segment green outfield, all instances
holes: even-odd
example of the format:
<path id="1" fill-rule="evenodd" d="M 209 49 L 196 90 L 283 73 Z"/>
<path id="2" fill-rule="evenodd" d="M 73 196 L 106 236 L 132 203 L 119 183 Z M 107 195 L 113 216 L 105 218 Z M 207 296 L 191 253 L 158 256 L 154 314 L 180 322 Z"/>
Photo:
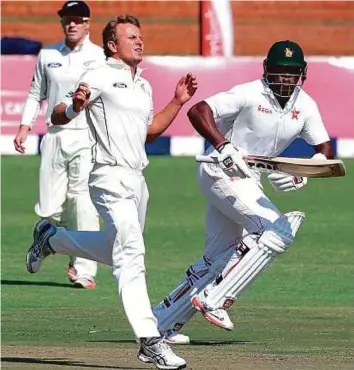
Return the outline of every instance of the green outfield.
<path id="1" fill-rule="evenodd" d="M 348 173 L 346 178 L 312 180 L 301 192 L 277 195 L 266 186 L 267 192 L 282 211 L 300 210 L 306 213 L 307 217 L 293 246 L 271 266 L 231 309 L 231 317 L 236 327 L 231 333 L 212 326 L 197 314 L 183 332 L 192 338 L 192 345 L 175 348 L 179 353 L 184 355 L 191 369 L 338 369 L 354 369 L 354 260 L 353 255 L 354 241 L 353 205 L 354 161 L 346 161 Z M 136 359 L 137 346 L 116 294 L 116 287 L 109 267 L 103 266 L 99 268 L 97 289 L 90 291 L 72 289 L 66 278 L 67 257 L 57 256 L 48 258 L 38 276 L 27 274 L 25 266 L 25 253 L 30 245 L 33 226 L 37 219 L 33 210 L 37 195 L 39 157 L 2 157 L 2 219 L 2 367 L 6 369 L 149 369 Z M 148 283 L 152 303 L 156 303 L 173 288 L 189 265 L 201 255 L 203 248 L 204 216 L 205 202 L 199 191 L 196 179 L 196 166 L 192 158 L 152 157 L 147 173 L 150 195 L 150 202 L 146 232 Z"/>

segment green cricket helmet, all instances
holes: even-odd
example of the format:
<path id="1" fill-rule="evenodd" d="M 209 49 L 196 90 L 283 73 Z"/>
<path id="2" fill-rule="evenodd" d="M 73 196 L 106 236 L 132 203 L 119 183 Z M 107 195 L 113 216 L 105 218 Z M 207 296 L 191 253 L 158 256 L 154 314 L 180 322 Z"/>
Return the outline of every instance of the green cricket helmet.
<path id="1" fill-rule="evenodd" d="M 263 77 L 268 85 L 276 96 L 287 98 L 291 96 L 297 86 L 302 86 L 307 76 L 307 64 L 304 58 L 304 54 L 301 48 L 297 43 L 287 40 L 283 41 L 279 41 L 273 44 L 269 50 L 266 58 L 263 63 L 264 73 Z"/>

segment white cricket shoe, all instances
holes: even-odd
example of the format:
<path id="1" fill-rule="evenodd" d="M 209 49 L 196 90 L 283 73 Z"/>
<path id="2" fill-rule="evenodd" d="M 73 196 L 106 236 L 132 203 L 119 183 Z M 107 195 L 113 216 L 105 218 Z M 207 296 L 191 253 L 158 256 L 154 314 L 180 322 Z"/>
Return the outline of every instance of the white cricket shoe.
<path id="1" fill-rule="evenodd" d="M 153 338 L 142 338 L 140 341 L 140 347 L 138 355 L 138 359 L 145 363 L 151 363 L 155 365 L 157 369 L 168 370 L 177 370 L 186 368 L 187 365 L 185 360 L 182 358 L 177 356 L 166 342 L 163 337 L 155 337 Z"/>
<path id="2" fill-rule="evenodd" d="M 77 277 L 77 278 L 73 283 L 73 287 L 77 288 L 86 289 L 92 289 L 96 288 L 96 282 L 94 278 L 94 277 L 83 276 L 81 277 Z"/>
<path id="3" fill-rule="evenodd" d="M 33 273 L 37 273 L 40 269 L 42 261 L 51 254 L 55 254 L 54 250 L 50 246 L 49 242 L 49 238 L 56 233 L 56 227 L 52 225 L 47 221 L 43 219 L 36 224 L 33 233 L 33 243 L 31 247 L 28 251 L 26 257 L 26 264 L 28 272 Z"/>
<path id="4" fill-rule="evenodd" d="M 204 304 L 198 295 L 195 295 L 191 300 L 191 304 L 199 311 L 200 311 L 207 320 L 214 325 L 227 330 L 229 331 L 233 330 L 234 326 L 226 310 L 224 309 L 218 309 L 212 310 L 205 306 Z"/>
<path id="5" fill-rule="evenodd" d="M 67 276 L 70 282 L 73 283 L 77 280 L 78 276 L 77 277 L 77 272 L 75 268 L 72 263 L 69 263 L 67 271 Z"/>
<path id="6" fill-rule="evenodd" d="M 185 345 L 190 343 L 190 339 L 189 336 L 187 336 L 177 331 L 172 329 L 173 330 L 169 330 L 165 333 L 164 334 L 166 343 L 172 344 Z"/>

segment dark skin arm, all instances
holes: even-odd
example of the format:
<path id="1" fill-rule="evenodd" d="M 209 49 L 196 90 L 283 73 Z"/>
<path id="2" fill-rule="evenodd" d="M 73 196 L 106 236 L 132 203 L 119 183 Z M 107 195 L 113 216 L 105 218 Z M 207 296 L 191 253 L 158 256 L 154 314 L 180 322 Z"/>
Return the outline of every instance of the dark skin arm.
<path id="1" fill-rule="evenodd" d="M 187 114 L 189 119 L 191 123 L 195 129 L 200 135 L 206 139 L 215 147 L 219 146 L 221 143 L 226 141 L 225 137 L 219 132 L 216 126 L 212 111 L 208 104 L 204 101 L 201 101 L 189 109 Z M 332 146 L 330 141 L 314 146 L 315 152 L 324 154 L 327 159 L 333 159 L 334 157 Z"/>
<path id="2" fill-rule="evenodd" d="M 331 143 L 330 141 L 319 144 L 314 146 L 314 148 L 316 153 L 320 153 L 326 156 L 327 159 L 334 159 L 334 155 Z"/>
<path id="3" fill-rule="evenodd" d="M 190 108 L 187 114 L 190 121 L 193 126 L 198 133 L 212 144 L 216 148 L 220 146 L 223 142 L 227 141 L 223 135 L 219 131 L 216 126 L 212 111 L 208 104 L 204 101 L 201 101 Z"/>
<path id="4" fill-rule="evenodd" d="M 66 124 L 70 122 L 70 119 L 66 116 L 65 111 L 67 105 L 63 103 L 61 103 L 55 106 L 51 116 L 51 123 L 54 125 L 62 125 Z"/>

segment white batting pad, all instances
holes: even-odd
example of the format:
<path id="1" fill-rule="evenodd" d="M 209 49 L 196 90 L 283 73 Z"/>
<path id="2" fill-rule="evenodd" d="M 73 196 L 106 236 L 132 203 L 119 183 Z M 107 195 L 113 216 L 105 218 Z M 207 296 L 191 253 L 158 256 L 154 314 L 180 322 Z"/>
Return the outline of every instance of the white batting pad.
<path id="1" fill-rule="evenodd" d="M 287 247 L 291 245 L 299 228 L 301 225 L 305 217 L 305 213 L 295 211 L 287 213 L 280 217 L 264 231 L 259 239 L 258 244 L 260 245 L 264 245 L 270 248 L 275 252 L 280 253 L 284 252 Z"/>
<path id="2" fill-rule="evenodd" d="M 163 333 L 170 329 L 179 330 L 196 313 L 196 309 L 192 306 L 190 301 L 192 297 L 203 289 L 219 275 L 227 263 L 232 253 L 232 249 L 229 249 L 221 254 L 216 261 L 212 262 L 204 256 L 188 269 L 185 276 L 177 287 L 162 301 L 154 307 L 153 312 L 158 321 L 158 328 L 162 334 Z"/>
<path id="3" fill-rule="evenodd" d="M 280 217 L 264 231 L 260 238 L 256 241 L 257 236 L 253 236 L 254 243 L 250 242 L 252 240 L 251 236 L 247 236 L 241 244 L 219 278 L 219 282 L 209 291 L 207 297 L 203 299 L 205 307 L 212 310 L 223 308 L 227 309 L 233 301 L 237 299 L 248 286 L 250 286 L 261 273 L 273 260 L 277 255 L 285 251 L 292 242 L 306 214 L 299 212 L 291 212 Z"/>

